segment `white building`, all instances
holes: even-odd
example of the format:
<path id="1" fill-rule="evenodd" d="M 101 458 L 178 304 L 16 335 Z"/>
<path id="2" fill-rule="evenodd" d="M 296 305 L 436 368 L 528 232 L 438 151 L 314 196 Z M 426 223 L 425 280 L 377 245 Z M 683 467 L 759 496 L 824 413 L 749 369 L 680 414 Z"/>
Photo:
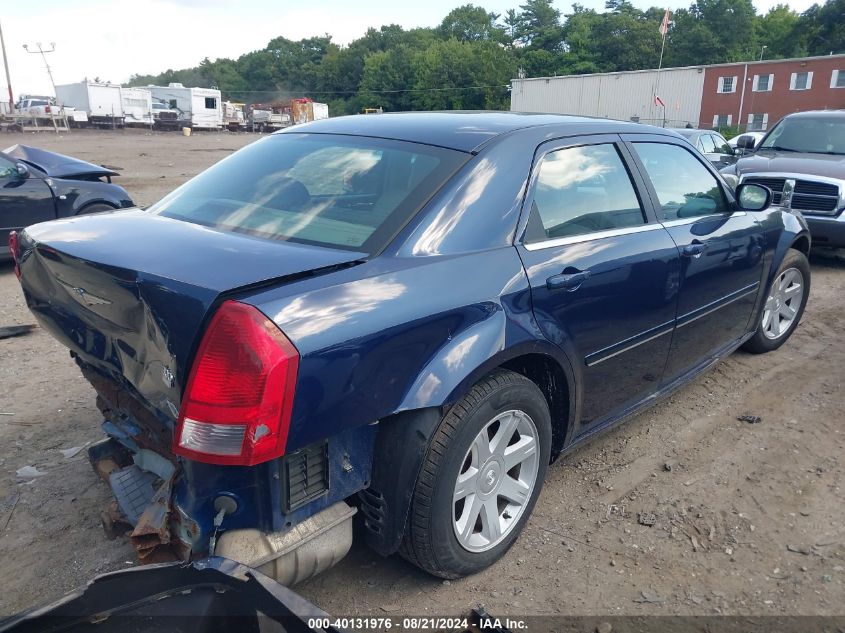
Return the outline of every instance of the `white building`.
<path id="1" fill-rule="evenodd" d="M 569 114 L 624 120 L 638 120 L 643 123 L 662 125 L 665 117 L 666 127 L 683 127 L 688 123 L 694 126 L 698 125 L 701 108 L 701 98 L 705 75 L 704 66 L 655 70 L 621 72 L 512 80 L 511 111 Z M 654 94 L 659 96 L 664 106 L 655 103 Z"/>

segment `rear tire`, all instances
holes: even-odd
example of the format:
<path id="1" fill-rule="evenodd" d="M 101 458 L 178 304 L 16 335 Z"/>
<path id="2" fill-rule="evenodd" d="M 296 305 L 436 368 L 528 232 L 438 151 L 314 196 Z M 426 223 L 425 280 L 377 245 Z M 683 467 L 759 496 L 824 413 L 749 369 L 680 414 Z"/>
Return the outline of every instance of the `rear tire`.
<path id="1" fill-rule="evenodd" d="M 501 558 L 516 540 L 528 519 L 539 495 L 549 462 L 551 446 L 551 422 L 547 401 L 537 385 L 520 374 L 497 369 L 473 387 L 445 416 L 435 432 L 416 483 L 400 554 L 409 561 L 435 576 L 452 579 L 479 572 Z"/>
<path id="2" fill-rule="evenodd" d="M 757 354 L 775 350 L 785 343 L 797 327 L 803 314 L 809 296 L 811 277 L 810 266 L 806 255 L 795 249 L 790 249 L 781 264 L 769 289 L 766 300 L 759 315 L 755 335 L 742 346 L 744 350 Z"/>

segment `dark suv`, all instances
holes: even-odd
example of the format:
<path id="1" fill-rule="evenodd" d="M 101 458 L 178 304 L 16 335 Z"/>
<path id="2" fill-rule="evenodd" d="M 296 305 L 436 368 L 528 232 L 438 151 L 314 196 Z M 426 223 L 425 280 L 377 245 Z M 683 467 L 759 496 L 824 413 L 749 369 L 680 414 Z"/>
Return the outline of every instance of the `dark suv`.
<path id="1" fill-rule="evenodd" d="M 785 117 L 754 148 L 753 139 L 739 139 L 738 148 L 750 151 L 734 165 L 724 168 L 721 172 L 728 177 L 735 176 L 737 183 L 757 183 L 768 187 L 774 192 L 774 203 L 801 212 L 806 218 L 810 228 L 814 245 L 845 248 L 845 131 L 845 110 L 831 111 L 812 111 L 793 114 Z"/>

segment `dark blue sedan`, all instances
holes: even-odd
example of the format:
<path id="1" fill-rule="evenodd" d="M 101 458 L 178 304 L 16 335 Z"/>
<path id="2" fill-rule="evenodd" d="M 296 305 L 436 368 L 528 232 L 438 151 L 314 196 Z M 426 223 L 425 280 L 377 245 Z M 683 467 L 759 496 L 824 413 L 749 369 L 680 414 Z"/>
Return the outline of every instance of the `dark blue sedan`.
<path id="1" fill-rule="evenodd" d="M 112 521 L 128 525 L 141 560 L 188 559 L 213 552 L 259 568 L 291 583 L 334 564 L 351 546 L 353 513 L 370 545 L 384 556 L 396 552 L 433 574 L 449 579 L 477 572 L 499 559 L 518 537 L 538 497 L 549 462 L 572 446 L 669 394 L 740 347 L 755 353 L 776 350 L 797 328 L 810 291 L 809 234 L 802 217 L 770 205 L 771 191 L 759 185 L 743 184 L 735 192 L 687 141 L 660 129 L 608 120 L 506 113 L 423 113 L 339 118 L 298 126 L 262 139 L 218 163 L 151 207 L 38 224 L 11 239 L 28 305 L 43 326 L 68 348 L 96 392 L 108 439 L 92 448 L 89 455 L 118 498 Z"/>

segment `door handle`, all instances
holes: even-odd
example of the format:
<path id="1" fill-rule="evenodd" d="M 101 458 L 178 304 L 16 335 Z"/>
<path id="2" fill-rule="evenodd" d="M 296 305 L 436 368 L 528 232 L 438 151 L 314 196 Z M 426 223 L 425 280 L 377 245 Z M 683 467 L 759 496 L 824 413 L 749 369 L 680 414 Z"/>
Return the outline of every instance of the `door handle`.
<path id="1" fill-rule="evenodd" d="M 547 289 L 551 290 L 562 289 L 569 291 L 574 291 L 586 280 L 590 278 L 591 272 L 589 270 L 573 273 L 562 273 L 549 277 L 546 282 Z"/>
<path id="2" fill-rule="evenodd" d="M 700 257 L 702 253 L 706 250 L 706 244 L 701 242 L 695 239 L 693 242 L 683 247 L 682 252 L 684 256 L 696 258 Z"/>

